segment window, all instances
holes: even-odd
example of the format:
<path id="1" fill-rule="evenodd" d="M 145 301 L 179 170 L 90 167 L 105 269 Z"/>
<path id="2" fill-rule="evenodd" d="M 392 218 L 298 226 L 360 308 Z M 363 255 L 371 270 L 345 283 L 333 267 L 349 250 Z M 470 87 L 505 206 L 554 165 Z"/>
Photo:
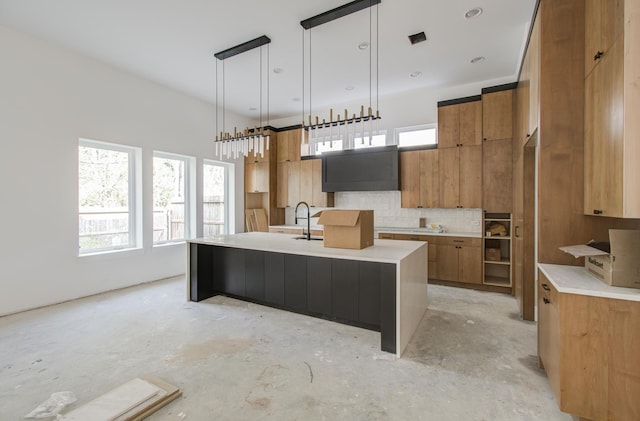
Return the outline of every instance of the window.
<path id="1" fill-rule="evenodd" d="M 193 158 L 159 152 L 154 152 L 153 167 L 153 244 L 181 241 L 191 237 L 191 224 L 190 211 L 191 207 L 190 182 L 190 162 Z"/>
<path id="2" fill-rule="evenodd" d="M 373 147 L 386 146 L 386 132 L 383 132 L 375 134 L 371 137 L 371 141 L 369 141 L 369 136 L 367 135 L 364 136 L 364 141 L 362 137 L 354 137 L 354 149 Z"/>
<path id="3" fill-rule="evenodd" d="M 233 168 L 232 164 L 210 161 L 205 161 L 203 168 L 203 236 L 207 237 L 232 233 L 231 226 L 232 217 L 230 207 L 232 200 L 229 193 L 233 190 L 230 187 Z"/>
<path id="4" fill-rule="evenodd" d="M 137 247 L 141 236 L 139 231 L 141 227 L 138 195 L 140 191 L 139 187 L 140 149 L 90 140 L 80 139 L 79 144 L 79 254 Z"/>
<path id="5" fill-rule="evenodd" d="M 330 142 L 328 138 L 326 140 L 322 139 L 316 139 L 314 143 L 312 143 L 313 147 L 315 150 L 314 154 L 319 155 L 325 152 L 338 151 L 343 150 L 343 139 L 331 140 Z"/>
<path id="6" fill-rule="evenodd" d="M 437 129 L 436 125 L 424 125 L 422 126 L 418 126 L 396 129 L 396 137 L 398 148 L 406 147 L 429 145 L 437 145 Z"/>

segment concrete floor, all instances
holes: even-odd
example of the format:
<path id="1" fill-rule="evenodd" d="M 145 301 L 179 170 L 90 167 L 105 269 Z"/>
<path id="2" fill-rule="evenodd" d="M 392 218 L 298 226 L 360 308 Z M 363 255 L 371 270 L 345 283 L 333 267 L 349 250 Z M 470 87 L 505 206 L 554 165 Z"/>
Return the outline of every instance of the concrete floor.
<path id="1" fill-rule="evenodd" d="M 379 350 L 379 333 L 217 296 L 197 304 L 185 301 L 185 279 L 170 279 L 0 318 L 0 420 L 20 420 L 53 392 L 71 390 L 79 400 L 65 409 L 75 408 L 137 376 L 149 372 L 181 388 L 184 395 L 152 415 L 149 420 L 337 420 L 572 420 L 558 409 L 544 373 L 537 366 L 535 324 L 519 321 L 515 300 L 511 296 L 429 285 L 430 308 L 401 360 Z"/>

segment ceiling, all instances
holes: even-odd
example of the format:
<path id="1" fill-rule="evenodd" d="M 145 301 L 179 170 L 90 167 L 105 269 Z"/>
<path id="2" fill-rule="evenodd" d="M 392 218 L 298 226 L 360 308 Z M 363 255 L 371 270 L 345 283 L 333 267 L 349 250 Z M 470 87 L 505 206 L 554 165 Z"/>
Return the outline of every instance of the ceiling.
<path id="1" fill-rule="evenodd" d="M 298 0 L 183 0 L 0 0 L 0 25 L 24 32 L 209 102 L 216 102 L 216 70 L 218 77 L 218 101 L 222 104 L 222 85 L 224 85 L 224 108 L 255 119 L 260 113 L 260 50 L 263 57 L 263 115 L 267 115 L 266 87 L 268 82 L 270 119 L 302 114 L 302 97 L 308 114 L 310 97 L 314 113 L 323 113 L 336 103 L 376 104 L 376 97 L 424 88 L 441 88 L 507 77 L 516 78 L 536 0 L 384 0 L 375 8 L 364 10 L 306 31 L 301 28 L 300 21 L 345 4 L 345 0 L 302 1 Z M 269 45 L 220 61 L 213 54 L 265 34 L 272 40 Z M 407 36 L 425 31 L 428 41 L 412 46 Z M 482 7 L 483 13 L 472 19 L 465 19 L 465 12 L 475 7 Z M 306 89 L 302 89 L 303 37 L 306 65 Z M 358 44 L 371 41 L 371 48 L 360 50 Z M 473 57 L 485 57 L 481 62 L 471 64 Z M 409 75 L 414 72 L 422 72 L 417 78 Z"/>

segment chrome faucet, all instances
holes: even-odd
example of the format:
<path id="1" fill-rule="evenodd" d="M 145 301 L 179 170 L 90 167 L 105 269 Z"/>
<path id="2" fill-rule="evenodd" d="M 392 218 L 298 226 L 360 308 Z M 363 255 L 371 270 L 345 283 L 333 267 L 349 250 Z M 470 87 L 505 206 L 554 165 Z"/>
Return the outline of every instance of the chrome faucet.
<path id="1" fill-rule="evenodd" d="M 307 229 L 306 238 L 307 240 L 311 240 L 310 227 L 310 208 L 309 206 L 306 202 L 302 201 L 296 205 L 295 210 L 295 223 L 297 226 L 298 220 L 299 219 L 306 219 L 307 221 Z M 300 217 L 298 217 L 298 208 L 301 204 L 302 205 L 306 206 L 307 210 L 307 216 L 306 218 Z M 303 230 L 303 234 L 304 236 L 304 232 Z"/>

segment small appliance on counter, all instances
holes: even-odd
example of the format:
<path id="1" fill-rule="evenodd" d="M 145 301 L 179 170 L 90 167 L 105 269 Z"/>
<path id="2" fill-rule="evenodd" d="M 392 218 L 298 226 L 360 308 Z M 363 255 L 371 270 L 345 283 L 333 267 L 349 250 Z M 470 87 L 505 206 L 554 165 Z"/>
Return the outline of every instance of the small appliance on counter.
<path id="1" fill-rule="evenodd" d="M 585 257 L 585 267 L 588 272 L 597 278 L 612 286 L 636 288 L 640 288 L 640 230 L 619 230 L 609 229 L 609 242 L 590 242 L 586 245 L 577 245 L 560 247 L 561 250 L 576 257 Z"/>

